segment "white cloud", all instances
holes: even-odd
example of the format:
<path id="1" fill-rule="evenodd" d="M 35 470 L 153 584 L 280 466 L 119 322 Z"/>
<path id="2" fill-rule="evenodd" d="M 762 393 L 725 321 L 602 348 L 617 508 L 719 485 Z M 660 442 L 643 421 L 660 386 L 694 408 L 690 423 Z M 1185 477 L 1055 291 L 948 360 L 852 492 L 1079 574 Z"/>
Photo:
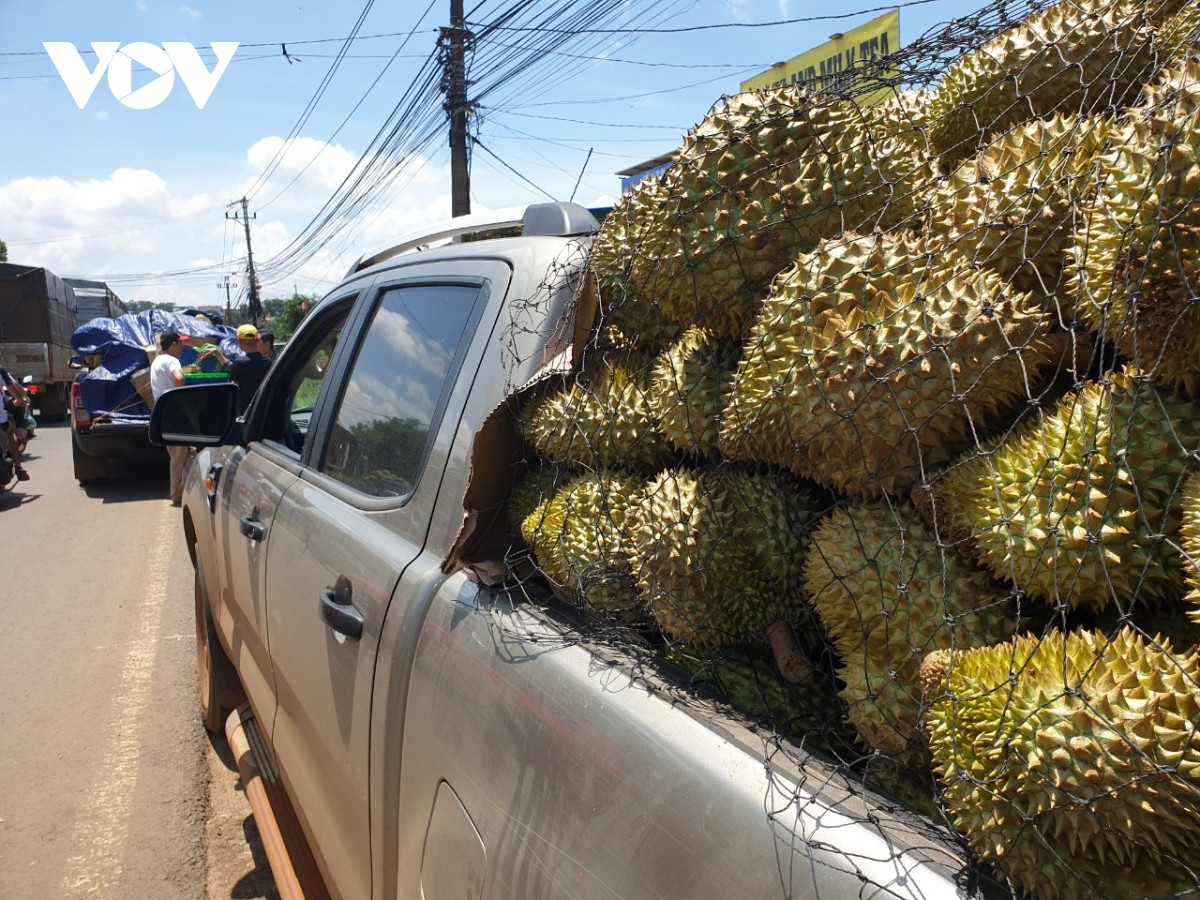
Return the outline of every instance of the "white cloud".
<path id="1" fill-rule="evenodd" d="M 149 10 L 149 5 L 143 0 L 137 0 L 136 7 L 140 13 L 147 13 Z"/>
<path id="2" fill-rule="evenodd" d="M 201 19 L 202 15 L 201 11 L 192 7 L 185 5 L 180 5 L 180 11 L 184 14 L 195 20 Z"/>
<path id="3" fill-rule="evenodd" d="M 245 157 L 246 168 L 252 175 L 246 179 L 241 189 L 242 194 L 253 191 L 256 201 L 283 208 L 314 209 L 313 204 L 318 197 L 322 203 L 338 188 L 359 157 L 340 145 L 305 137 L 294 138 L 287 142 L 277 136 L 268 136 L 257 141 L 248 150 Z M 266 183 L 259 183 L 260 175 L 275 165 Z"/>
<path id="4" fill-rule="evenodd" d="M 245 234 L 241 225 L 226 217 L 232 199 L 250 195 L 251 238 L 264 297 L 290 296 L 293 291 L 322 295 L 333 287 L 357 258 L 450 215 L 449 170 L 415 160 L 403 184 L 389 198 L 379 197 L 324 246 L 314 247 L 295 272 L 275 273 L 266 265 L 301 233 L 354 167 L 358 155 L 344 147 L 303 137 L 288 144 L 269 182 L 251 196 L 249 188 L 285 143 L 279 137 L 258 139 L 245 153 L 240 171 L 208 173 L 203 180 L 137 168 L 121 168 L 103 176 L 73 181 L 58 177 L 24 177 L 0 183 L 0 237 L 7 242 L 13 262 L 45 267 L 63 277 L 100 278 L 135 275 L 140 278 L 113 280 L 113 288 L 126 300 L 170 301 L 185 306 L 210 305 L 218 301 L 217 284 L 227 270 L 238 283 L 244 283 Z M 217 270 L 174 279 L 160 274 L 217 264 Z"/>

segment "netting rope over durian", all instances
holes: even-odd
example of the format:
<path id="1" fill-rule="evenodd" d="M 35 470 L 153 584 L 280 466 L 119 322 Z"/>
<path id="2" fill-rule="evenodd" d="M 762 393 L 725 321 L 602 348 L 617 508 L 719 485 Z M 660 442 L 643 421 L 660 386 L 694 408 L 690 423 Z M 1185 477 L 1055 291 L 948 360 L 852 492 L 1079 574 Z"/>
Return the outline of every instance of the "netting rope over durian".
<path id="1" fill-rule="evenodd" d="M 955 846 L 1000 897 L 1143 898 L 1200 892 L 1200 149 L 1200 13 L 1195 2 L 997 3 L 925 37 L 829 91 L 790 85 L 722 98 L 683 139 L 667 172 L 638 183 L 607 216 L 587 260 L 600 311 L 572 371 L 514 391 L 513 418 L 524 453 L 507 507 L 511 571 L 550 588 L 574 613 L 572 638 L 621 648 L 696 707 L 749 722 L 802 779 L 870 797 Z M 535 299 L 514 313 L 509 336 L 540 320 Z"/>

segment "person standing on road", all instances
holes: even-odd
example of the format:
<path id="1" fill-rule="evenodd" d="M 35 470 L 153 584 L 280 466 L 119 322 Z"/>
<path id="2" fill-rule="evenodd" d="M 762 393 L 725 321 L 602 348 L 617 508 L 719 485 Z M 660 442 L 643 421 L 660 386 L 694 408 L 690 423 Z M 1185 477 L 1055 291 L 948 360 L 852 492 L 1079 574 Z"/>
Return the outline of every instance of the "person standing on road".
<path id="1" fill-rule="evenodd" d="M 270 368 L 272 360 L 259 352 L 260 334 L 253 324 L 243 324 L 237 328 L 238 345 L 245 355 L 229 362 L 228 367 L 229 381 L 237 385 L 238 390 L 237 403 L 238 416 L 244 414 L 264 377 Z"/>
<path id="2" fill-rule="evenodd" d="M 261 354 L 269 359 L 273 359 L 275 355 L 275 351 L 274 347 L 275 341 L 275 336 L 273 332 L 267 331 L 261 331 L 259 334 L 258 349 Z"/>
<path id="3" fill-rule="evenodd" d="M 186 381 L 179 358 L 184 351 L 183 339 L 179 333 L 172 331 L 161 332 L 159 340 L 160 350 L 151 364 L 150 371 L 150 384 L 153 397 L 155 401 L 165 392 L 172 389 L 185 386 Z M 172 505 L 180 506 L 182 501 L 183 485 L 183 471 L 189 451 L 188 446 L 168 446 L 167 450 L 170 463 L 170 497 Z"/>

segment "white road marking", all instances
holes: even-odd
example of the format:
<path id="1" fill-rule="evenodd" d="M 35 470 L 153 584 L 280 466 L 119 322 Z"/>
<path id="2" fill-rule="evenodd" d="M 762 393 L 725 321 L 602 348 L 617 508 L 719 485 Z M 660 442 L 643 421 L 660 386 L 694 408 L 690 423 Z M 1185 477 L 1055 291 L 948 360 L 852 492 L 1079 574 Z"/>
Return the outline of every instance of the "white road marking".
<path id="1" fill-rule="evenodd" d="M 69 845 L 78 851 L 69 859 L 63 885 L 68 897 L 102 892 L 111 897 L 119 884 L 139 766 L 141 745 L 140 726 L 149 697 L 162 617 L 166 599 L 166 586 L 173 545 L 177 539 L 177 510 L 164 504 L 161 523 L 154 529 L 158 542 L 151 550 L 143 583 L 147 589 L 140 609 L 131 610 L 131 621 L 139 626 L 126 648 L 120 680 L 110 708 L 105 717 L 104 752 L 96 780 L 86 788 Z"/>

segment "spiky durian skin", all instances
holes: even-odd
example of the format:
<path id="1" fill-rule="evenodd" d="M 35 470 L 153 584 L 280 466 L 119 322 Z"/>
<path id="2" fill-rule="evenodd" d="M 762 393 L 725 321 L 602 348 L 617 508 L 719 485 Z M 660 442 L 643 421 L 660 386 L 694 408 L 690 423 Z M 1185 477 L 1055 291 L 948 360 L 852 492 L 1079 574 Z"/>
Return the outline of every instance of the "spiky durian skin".
<path id="1" fill-rule="evenodd" d="M 529 517 L 553 496 L 557 488 L 563 485 L 568 476 L 564 469 L 551 465 L 539 465 L 526 472 L 513 487 L 506 505 L 506 517 L 511 530 L 517 534 L 522 534 L 526 521 L 537 521 Z"/>
<path id="2" fill-rule="evenodd" d="M 1160 50 L 1160 54 L 1166 63 L 1178 62 L 1188 56 L 1195 55 L 1200 48 L 1200 5 L 1188 1 L 1178 13 L 1162 17 L 1156 29 L 1156 43 Z"/>
<path id="3" fill-rule="evenodd" d="M 839 676 L 845 684 L 840 696 L 848 704 L 850 720 L 867 746 L 884 752 L 911 766 L 922 760 L 920 668 L 923 655 L 934 650 L 991 643 L 1011 636 L 1014 626 L 1008 599 L 1000 596 L 986 577 L 940 546 L 911 504 L 870 502 L 837 509 L 823 519 L 811 536 L 803 572 L 805 592 L 840 656 Z"/>
<path id="4" fill-rule="evenodd" d="M 558 464 L 571 464 L 585 468 L 618 468 L 653 471 L 674 461 L 674 454 L 658 426 L 649 399 L 652 357 L 644 354 L 613 353 L 596 362 L 588 361 L 583 372 L 571 382 L 556 389 L 548 390 L 528 404 L 521 413 L 524 437 L 547 459 Z"/>
<path id="5" fill-rule="evenodd" d="M 674 201 L 676 176 L 669 170 L 661 176 L 651 176 L 638 182 L 618 200 L 606 217 L 591 249 L 588 262 L 600 288 L 601 333 L 606 343 L 623 348 L 645 347 L 657 350 L 677 339 L 686 327 L 664 317 L 659 303 L 653 298 L 631 293 L 630 270 L 638 253 L 649 252 L 653 242 L 660 242 L 658 220 Z"/>
<path id="6" fill-rule="evenodd" d="M 1200 474 L 1191 474 L 1185 482 L 1182 490 L 1180 540 L 1185 578 L 1188 589 L 1186 599 L 1190 607 L 1188 615 L 1193 622 L 1200 624 Z"/>
<path id="7" fill-rule="evenodd" d="M 609 330 L 630 337 L 652 329 L 660 333 L 699 324 L 719 336 L 740 339 L 762 288 L 801 249 L 811 249 L 822 237 L 852 228 L 888 227 L 913 215 L 915 184 L 929 177 L 911 117 L 858 107 L 852 100 L 820 100 L 791 84 L 725 98 L 686 137 L 661 183 L 638 194 L 626 206 L 645 210 L 636 224 L 624 213 L 599 235 L 600 261 L 595 268 L 603 296 L 615 298 L 606 308 Z M 892 101 L 893 106 L 909 102 L 906 96 Z"/>
<path id="8" fill-rule="evenodd" d="M 995 272 L 957 265 L 953 254 L 928 256 L 917 239 L 896 235 L 867 235 L 828 242 L 812 254 L 804 254 L 776 280 L 746 342 L 722 425 L 720 447 L 732 459 L 771 461 L 850 496 L 906 495 L 930 468 L 944 463 L 973 440 L 976 427 L 998 418 L 998 412 L 1028 395 L 1030 378 L 1058 357 L 1043 335 L 1051 322 L 1046 306 L 1029 295 L 1010 293 Z"/>
<path id="9" fill-rule="evenodd" d="M 569 591 L 587 608 L 617 622 L 634 625 L 647 623 L 650 619 L 630 570 L 627 532 L 629 511 L 640 499 L 647 480 L 635 475 L 612 472 L 596 472 L 577 476 L 560 485 L 549 498 L 531 512 L 522 525 L 523 536 L 533 549 L 539 565 L 549 578 Z"/>
<path id="10" fill-rule="evenodd" d="M 1118 131 L 1112 151 L 1100 157 L 1102 182 L 1093 210 L 1076 232 L 1073 250 L 1077 271 L 1072 283 L 1078 320 L 1111 340 L 1142 369 L 1154 372 L 1156 379 L 1183 389 L 1193 396 L 1200 394 L 1200 314 L 1193 299 L 1200 295 L 1200 75 L 1200 62 L 1185 60 L 1163 73 L 1159 81 L 1147 89 L 1144 105 L 1127 111 L 1126 124 Z"/>
<path id="11" fill-rule="evenodd" d="M 930 193 L 926 234 L 932 253 L 949 252 L 994 270 L 1016 290 L 1046 296 L 1058 290 L 1080 205 L 1092 196 L 1096 186 L 1097 154 L 1104 148 L 1114 124 L 1110 117 L 1059 115 L 1023 123 L 996 137 L 974 156 L 964 161 Z"/>
<path id="12" fill-rule="evenodd" d="M 665 470 L 650 484 L 629 519 L 632 569 L 664 635 L 698 652 L 746 640 L 776 620 L 793 618 L 803 608 L 798 576 L 806 530 L 814 516 L 808 491 L 787 473 L 723 465 L 715 468 Z"/>
<path id="13" fill-rule="evenodd" d="M 717 338 L 705 329 L 693 326 L 655 360 L 649 398 L 661 430 L 669 443 L 680 452 L 705 456 L 719 456 L 718 441 L 721 415 L 731 389 L 740 347 L 736 342 Z"/>
<path id="14" fill-rule="evenodd" d="M 931 656 L 927 678 L 926 728 L 935 768 L 944 785 L 943 803 L 958 829 L 982 857 L 997 861 L 1012 882 L 1034 898 L 1135 900 L 1196 890 L 1195 864 L 1200 858 L 1200 695 L 1200 659 L 1195 651 L 1179 655 L 1166 644 L 1155 645 L 1127 628 L 1110 638 L 1089 631 L 1022 636 L 1000 645 Z"/>
<path id="15" fill-rule="evenodd" d="M 1036 13 L 963 56 L 945 72 L 931 99 L 929 137 L 931 146 L 949 166 L 973 152 L 980 139 L 1006 130 L 1021 121 L 1066 112 L 1085 114 L 1129 102 L 1151 70 L 1154 49 L 1150 5 L 1138 0 L 1064 0 Z"/>
<path id="16" fill-rule="evenodd" d="M 1200 404 L 1157 389 L 1146 376 L 1133 371 L 1117 373 L 1065 396 L 1044 415 L 1008 436 L 994 451 L 981 452 L 950 469 L 937 488 L 955 533 L 974 536 L 974 549 L 981 563 L 1025 592 L 1052 603 L 1061 602 L 1074 609 L 1101 610 L 1116 598 L 1156 603 L 1183 593 L 1180 557 L 1163 544 L 1162 534 L 1172 542 L 1179 533 L 1178 487 L 1200 438 Z"/>

